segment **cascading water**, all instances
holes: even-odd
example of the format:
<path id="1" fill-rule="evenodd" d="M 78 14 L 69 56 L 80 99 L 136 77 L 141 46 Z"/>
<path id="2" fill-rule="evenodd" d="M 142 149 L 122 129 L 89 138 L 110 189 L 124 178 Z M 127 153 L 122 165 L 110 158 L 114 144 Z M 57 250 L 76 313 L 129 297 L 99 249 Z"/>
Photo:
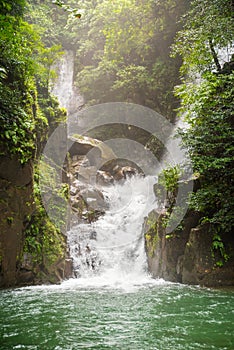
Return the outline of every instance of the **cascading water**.
<path id="1" fill-rule="evenodd" d="M 142 226 L 144 221 L 144 217 L 156 206 L 153 190 L 154 177 L 144 177 L 137 176 L 129 178 L 122 184 L 118 183 L 104 189 L 103 193 L 109 206 L 109 208 L 102 217 L 92 224 L 81 224 L 73 228 L 68 234 L 68 240 L 70 248 L 70 253 L 73 259 L 75 275 L 79 278 L 79 283 L 91 283 L 105 285 L 118 285 L 130 282 L 134 284 L 143 283 L 149 280 L 146 263 L 146 256 L 144 246 L 144 238 L 142 232 Z"/>
<path id="2" fill-rule="evenodd" d="M 122 284 L 128 281 L 141 284 L 150 279 L 147 270 L 146 255 L 144 246 L 143 227 L 144 219 L 152 210 L 158 208 L 152 186 L 157 182 L 155 177 L 151 176 L 142 177 L 136 176 L 128 179 L 123 183 L 116 183 L 101 190 L 110 209 L 102 208 L 106 213 L 95 222 L 90 224 L 84 223 L 73 227 L 68 233 L 68 241 L 70 254 L 73 259 L 74 275 L 79 278 L 79 283 L 97 283 L 103 285 L 115 285 Z M 146 158 L 148 174 L 155 174 L 169 165 L 174 166 L 184 160 L 185 157 L 178 144 L 172 139 L 173 133 L 173 126 L 164 118 L 147 109 L 142 110 L 142 106 L 112 104 L 105 104 L 93 109 L 88 109 L 84 119 L 84 124 L 78 122 L 77 112 L 84 101 L 73 86 L 74 53 L 68 50 L 59 63 L 58 78 L 52 91 L 58 98 L 60 104 L 68 109 L 69 118 L 68 123 L 68 137 L 73 136 L 74 130 L 78 134 L 85 132 L 87 124 L 92 130 L 92 122 L 97 126 L 118 120 L 119 122 L 135 125 L 149 131 L 154 130 L 163 144 L 168 151 L 160 161 L 155 163 L 155 156 L 151 167 L 152 156 L 140 149 L 143 155 L 135 163 Z M 133 144 L 127 139 L 127 145 L 123 146 L 123 142 L 121 138 L 121 150 L 130 148 L 130 154 L 125 155 L 120 154 L 117 158 L 131 159 L 138 152 L 135 148 L 137 141 Z M 86 204 L 90 207 L 91 198 L 86 198 Z M 117 153 L 115 142 L 111 139 L 111 144 Z M 144 113 L 144 125 L 141 124 L 141 117 Z M 125 113 L 131 121 L 123 119 Z M 95 120 L 96 115 L 102 119 Z M 178 122 L 174 128 L 178 127 Z M 178 192 L 180 195 L 180 185 Z"/>
<path id="3" fill-rule="evenodd" d="M 82 97 L 79 93 L 78 89 L 74 85 L 74 52 L 70 50 L 65 50 L 65 51 L 62 57 L 59 61 L 54 67 L 54 69 L 57 73 L 57 78 L 52 85 L 51 89 L 51 93 L 57 97 L 61 106 L 67 109 L 69 115 L 80 109 L 84 102 Z"/>

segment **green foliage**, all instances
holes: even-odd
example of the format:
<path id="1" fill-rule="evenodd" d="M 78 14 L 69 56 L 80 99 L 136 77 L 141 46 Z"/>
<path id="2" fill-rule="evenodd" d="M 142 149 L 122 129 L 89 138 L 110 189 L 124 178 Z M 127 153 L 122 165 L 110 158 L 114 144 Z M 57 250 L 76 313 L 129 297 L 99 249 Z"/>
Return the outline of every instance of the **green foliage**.
<path id="1" fill-rule="evenodd" d="M 26 3 L 26 1 L 24 0 L 4 0 L 0 0 L 0 13 L 5 16 L 13 16 L 17 18 L 18 17 L 22 16 Z"/>
<path id="2" fill-rule="evenodd" d="M 233 106 L 234 90 L 233 88 L 234 74 L 224 75 L 207 74 L 206 79 L 200 85 L 193 89 L 193 94 L 190 93 L 188 87 L 183 92 L 183 109 L 187 109 L 187 118 L 190 128 L 181 134 L 188 150 L 193 163 L 194 171 L 200 175 L 201 188 L 191 196 L 191 206 L 196 210 L 204 213 L 205 221 L 221 228 L 222 232 L 228 232 L 232 230 L 234 223 L 233 210 L 234 206 L 234 202 L 232 194 L 234 190 L 234 185 L 233 180 L 234 176 L 233 163 L 234 150 L 233 143 L 234 138 L 233 129 Z"/>
<path id="3" fill-rule="evenodd" d="M 233 12 L 233 1 L 229 0 L 192 0 L 190 9 L 184 17 L 183 20 L 184 26 L 182 30 L 178 32 L 174 49 L 174 54 L 180 54 L 183 58 L 183 74 L 191 73 L 191 70 L 203 72 L 203 71 L 215 69 L 220 70 L 220 65 L 219 60 L 218 49 L 232 48 L 234 27 Z"/>
<path id="4" fill-rule="evenodd" d="M 52 66 L 61 55 L 61 46 L 55 45 L 44 45 L 41 40 L 44 30 L 27 22 L 22 18 L 26 2 L 22 0 L 12 1 L 0 1 L 0 43 L 1 47 L 0 54 L 0 155 L 12 157 L 23 164 L 29 161 L 36 163 L 49 132 L 53 131 L 60 122 L 65 120 L 67 111 L 59 108 L 58 101 L 49 95 L 49 82 L 53 75 Z M 46 269 L 55 262 L 64 257 L 65 251 L 65 239 L 56 227 L 50 221 L 40 200 L 40 193 L 38 185 L 37 173 L 36 172 L 34 184 L 35 210 L 31 217 L 25 218 L 24 246 L 23 251 L 29 253 L 33 258 L 35 268 L 39 266 Z M 61 189 L 57 189 L 57 194 L 60 201 L 54 204 L 54 210 L 60 213 L 65 210 L 63 205 L 68 188 L 64 185 Z M 9 226 L 13 223 L 15 216 L 8 216 L 5 220 Z M 26 18 L 30 19 L 35 15 L 31 12 Z M 29 6 L 29 12 L 33 8 Z M 25 204 L 30 205 L 31 201 Z"/>
<path id="5" fill-rule="evenodd" d="M 48 98 L 49 96 L 49 92 L 51 85 L 56 78 L 57 76 L 56 72 L 53 68 L 53 67 L 58 59 L 63 55 L 63 51 L 61 49 L 61 45 L 54 45 L 50 47 L 49 48 L 41 46 L 40 51 L 37 56 L 38 66 L 38 71 L 36 77 L 38 87 L 38 91 L 40 92 Z"/>
<path id="6" fill-rule="evenodd" d="M 66 15 L 64 19 L 64 14 L 60 15 L 59 11 L 57 6 L 52 6 L 52 2 L 49 0 L 42 1 L 28 0 L 28 11 L 24 15 L 25 20 L 33 25 L 34 29 L 39 33 L 46 48 L 48 48 L 54 45 L 58 45 L 61 43 L 60 40 L 62 33 L 62 31 L 60 27 L 66 25 Z"/>
<path id="7" fill-rule="evenodd" d="M 172 238 L 172 235 L 174 238 L 176 233 L 180 234 L 181 232 L 184 228 L 184 224 L 183 219 L 178 225 L 179 220 L 178 219 L 182 217 L 184 214 L 184 210 L 183 206 L 178 205 L 178 204 L 174 207 L 175 202 L 174 201 L 170 207 L 169 207 L 165 213 L 163 218 L 162 219 L 162 227 L 167 228 L 169 232 L 174 228 L 174 230 L 175 234 L 171 235 L 166 235 L 169 236 L 165 238 Z"/>
<path id="8" fill-rule="evenodd" d="M 231 69 L 224 73 L 220 63 L 221 49 L 229 50 L 233 43 L 234 22 L 233 17 L 233 1 L 223 0 L 207 1 L 193 0 L 190 9 L 184 19 L 184 28 L 179 32 L 173 51 L 180 54 L 183 60 L 183 67 L 182 71 L 184 83 L 176 89 L 177 96 L 181 99 L 180 113 L 184 116 L 189 128 L 180 132 L 193 164 L 194 172 L 199 177 L 200 187 L 191 197 L 190 207 L 202 213 L 201 223 L 209 223 L 214 232 L 218 232 L 220 236 L 233 230 L 234 222 L 234 200 L 233 196 L 234 188 L 234 172 L 233 168 L 234 150 L 233 144 L 234 138 L 233 127 L 234 75 Z M 215 238 L 213 247 L 222 250 L 222 242 Z"/>
<path id="9" fill-rule="evenodd" d="M 66 1 L 65 5 L 63 1 L 58 1 L 44 0 L 43 2 L 39 0 L 29 0 L 28 11 L 25 15 L 26 20 L 34 25 L 35 29 L 40 33 L 42 40 L 46 47 L 50 47 L 54 45 L 58 45 L 62 44 L 64 48 L 71 49 L 75 43 L 71 40 L 73 36 L 71 32 L 66 29 L 67 22 L 69 22 L 71 17 L 75 24 L 78 20 L 79 22 L 80 13 L 77 7 L 77 1 Z M 70 6 L 68 2 L 72 4 Z M 76 35 L 80 35 L 77 32 Z"/>
<path id="10" fill-rule="evenodd" d="M 67 112 L 64 108 L 60 108 L 59 105 L 57 98 L 54 97 L 49 94 L 48 97 L 44 97 L 43 94 L 43 90 L 42 88 L 42 92 L 38 97 L 38 104 L 47 124 L 47 128 L 46 125 L 39 126 L 39 124 L 37 124 L 37 131 L 42 143 L 44 143 L 45 139 L 54 131 L 59 124 L 66 121 L 67 116 Z M 38 89 L 41 91 L 39 86 Z"/>
<path id="11" fill-rule="evenodd" d="M 61 235 L 61 234 L 51 222 L 47 216 L 46 212 L 42 206 L 37 206 L 36 211 L 31 218 L 27 228 L 24 233 L 25 237 L 23 251 L 29 253 L 33 257 L 33 261 L 35 265 L 42 264 L 47 267 L 54 263 L 64 256 L 64 240 Z"/>
<path id="12" fill-rule="evenodd" d="M 80 69 L 77 73 L 76 81 L 88 105 L 113 101 L 123 101 L 137 103 L 151 107 L 168 116 L 172 117 L 176 102 L 172 92 L 174 86 L 178 81 L 179 59 L 174 60 L 169 57 L 169 47 L 178 28 L 177 19 L 184 10 L 184 1 L 138 1 L 134 0 L 113 2 L 108 0 L 101 1 L 85 1 L 79 4 L 84 14 L 78 22 L 70 18 L 66 27 L 72 41 L 77 49 L 77 65 Z"/>
<path id="13" fill-rule="evenodd" d="M 152 212 L 150 212 L 145 222 L 145 226 L 146 230 L 145 235 L 145 241 L 147 252 L 147 254 L 151 257 L 153 257 L 155 253 L 157 246 L 160 240 L 158 229 L 159 230 L 161 226 L 161 220 L 158 216 L 153 210 Z"/>
<path id="14" fill-rule="evenodd" d="M 14 219 L 13 217 L 7 217 L 6 220 L 9 225 L 11 225 L 13 223 Z"/>
<path id="15" fill-rule="evenodd" d="M 172 166 L 164 169 L 163 170 L 161 174 L 159 174 L 159 178 L 158 180 L 159 184 L 163 186 L 167 191 L 172 192 L 174 193 L 178 188 L 178 182 L 179 178 L 181 175 L 181 170 L 179 165 L 177 165 L 173 167 Z"/>
<path id="16" fill-rule="evenodd" d="M 56 185 L 57 181 L 56 173 L 53 168 L 42 162 L 40 166 L 44 168 L 43 173 L 47 178 L 45 179 L 46 183 L 50 182 L 50 187 L 49 191 L 53 191 L 53 199 L 56 195 L 56 201 L 54 202 L 50 201 L 49 205 L 58 219 L 57 223 L 52 223 L 49 218 L 45 210 L 41 201 L 41 194 L 45 196 L 45 192 L 41 193 L 41 187 L 39 184 L 39 177 L 38 173 L 40 171 L 36 169 L 34 185 L 34 193 L 36 209 L 32 216 L 28 219 L 27 228 L 24 233 L 25 235 L 24 251 L 32 255 L 35 265 L 42 264 L 47 267 L 64 257 L 64 248 L 65 240 L 59 229 L 61 225 L 66 226 L 64 219 L 67 206 L 68 193 L 68 185 L 64 184 L 59 189 Z"/>
<path id="17" fill-rule="evenodd" d="M 0 58 L 0 154 L 5 155 L 14 155 L 18 157 L 22 164 L 33 158 L 36 153 L 38 155 L 40 142 L 45 139 L 48 129 L 47 125 L 55 128 L 61 120 L 65 120 L 65 112 L 58 109 L 58 103 L 49 96 L 49 81 L 53 74 L 52 66 L 55 62 L 62 54 L 60 46 L 56 45 L 46 49 L 42 44 L 39 33 L 33 26 L 21 19 L 24 6 L 24 1 L 18 1 L 17 4 L 7 1 L 0 3 L 5 10 L 0 15 L 0 28 L 1 26 L 0 36 L 1 45 Z M 37 100 L 37 94 L 39 97 L 40 110 Z"/>
<path id="18" fill-rule="evenodd" d="M 26 162 L 31 158 L 34 151 L 34 142 L 33 131 L 35 127 L 35 122 L 33 114 L 33 108 L 35 104 L 35 87 L 32 74 L 34 70 L 34 63 L 30 55 L 34 49 L 38 37 L 33 31 L 30 25 L 24 22 L 19 18 L 14 17 L 9 14 L 4 15 L 0 14 L 0 28 L 1 26 L 0 37 L 1 44 L 0 59 L 1 74 L 0 83 L 0 126 L 1 130 L 0 137 L 0 154 L 14 154 L 18 155 L 22 163 Z"/>
<path id="19" fill-rule="evenodd" d="M 67 215 L 67 207 L 69 196 L 69 188 L 67 184 L 60 184 L 60 171 L 63 169 L 59 169 L 55 166 L 51 166 L 41 160 L 40 163 L 40 167 L 38 170 L 38 174 L 36 180 L 34 185 L 35 187 L 35 191 L 36 192 L 38 199 L 40 195 L 43 195 L 43 198 L 47 198 L 47 207 L 50 211 L 50 215 L 54 218 L 56 218 L 55 226 L 60 229 L 63 228 L 66 230 L 67 221 L 66 223 Z M 47 187 L 49 183 L 49 188 Z"/>
<path id="20" fill-rule="evenodd" d="M 182 174 L 182 171 L 179 165 L 171 166 L 166 168 L 159 174 L 158 179 L 158 184 L 155 185 L 155 193 L 157 198 L 158 204 L 164 208 L 166 207 L 167 210 L 162 219 L 162 225 L 164 228 L 168 228 L 178 222 L 178 217 L 181 217 L 181 211 L 183 214 L 183 204 L 181 208 L 177 198 L 177 202 L 176 202 L 177 192 L 178 192 L 179 180 Z M 179 199 L 183 201 L 187 199 Z M 176 229 L 179 230 L 179 227 Z M 175 207 L 175 203 L 177 204 Z"/>
<path id="21" fill-rule="evenodd" d="M 215 257 L 215 252 L 219 251 L 217 252 L 220 254 L 221 258 L 222 259 L 217 260 L 215 264 L 217 265 L 215 266 L 221 267 L 223 266 L 225 262 L 226 262 L 230 259 L 230 255 L 227 254 L 224 244 L 221 237 L 218 233 L 215 233 L 213 237 L 212 248 L 212 255 L 214 259 Z"/>
<path id="22" fill-rule="evenodd" d="M 70 6 L 65 4 L 64 1 L 60 0 L 54 0 L 51 2 L 55 4 L 56 5 L 57 5 L 62 8 L 69 13 L 73 13 L 71 14 L 76 18 L 80 18 L 81 16 L 81 15 L 78 9 L 71 8 Z"/>

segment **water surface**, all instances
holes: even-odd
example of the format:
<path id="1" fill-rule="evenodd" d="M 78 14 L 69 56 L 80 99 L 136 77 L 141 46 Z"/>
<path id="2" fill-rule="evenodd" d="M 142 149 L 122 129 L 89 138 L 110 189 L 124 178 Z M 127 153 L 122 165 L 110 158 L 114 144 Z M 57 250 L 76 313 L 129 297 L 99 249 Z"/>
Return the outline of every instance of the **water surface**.
<path id="1" fill-rule="evenodd" d="M 0 296 L 1 311 L 0 315 L 1 329 L 1 350 L 19 349 L 60 350 L 94 349 L 169 350 L 181 349 L 234 350 L 234 334 L 233 330 L 234 318 L 234 290 L 214 290 L 167 283 L 161 280 L 157 281 L 149 280 L 139 284 L 126 281 L 119 285 L 102 285 L 101 281 L 95 278 L 91 280 L 70 280 L 59 286 L 41 286 L 1 291 Z"/>

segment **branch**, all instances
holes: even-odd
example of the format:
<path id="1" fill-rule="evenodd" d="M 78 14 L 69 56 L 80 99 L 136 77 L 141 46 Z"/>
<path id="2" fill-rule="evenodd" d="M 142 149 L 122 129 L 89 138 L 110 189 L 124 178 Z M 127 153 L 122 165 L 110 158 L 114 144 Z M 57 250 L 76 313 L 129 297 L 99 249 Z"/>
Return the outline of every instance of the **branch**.
<path id="1" fill-rule="evenodd" d="M 77 18 L 81 18 L 81 14 L 79 13 L 77 9 L 74 9 L 72 8 L 68 5 L 64 4 L 64 1 L 60 0 L 52 0 L 52 3 L 62 8 L 66 11 L 71 13 Z"/>

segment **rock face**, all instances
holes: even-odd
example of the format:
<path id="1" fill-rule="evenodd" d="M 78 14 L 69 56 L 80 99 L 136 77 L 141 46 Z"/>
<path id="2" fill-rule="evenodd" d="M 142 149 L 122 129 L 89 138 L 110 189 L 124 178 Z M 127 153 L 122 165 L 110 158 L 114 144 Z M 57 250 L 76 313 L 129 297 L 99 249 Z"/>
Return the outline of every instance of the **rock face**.
<path id="1" fill-rule="evenodd" d="M 225 263 L 222 262 L 223 258 L 219 251 L 212 249 L 213 239 L 213 234 L 209 229 L 209 225 L 201 226 L 191 229 L 188 241 L 185 248 L 183 260 L 182 278 L 182 282 L 188 284 L 197 284 L 207 286 L 225 286 L 234 285 L 234 265 L 233 252 L 234 242 L 233 235 L 229 234 L 223 239 L 223 243 L 230 256 L 229 260 Z"/>
<path id="2" fill-rule="evenodd" d="M 49 271 L 43 272 L 40 266 L 35 269 L 31 261 L 30 255 L 26 256 L 23 252 L 24 240 L 24 232 L 28 223 L 28 219 L 33 213 L 36 207 L 34 202 L 33 189 L 33 164 L 30 162 L 22 166 L 17 159 L 5 157 L 1 157 L 0 162 L 0 192 L 1 196 L 0 205 L 0 287 L 7 287 L 11 286 L 47 282 L 57 282 L 71 275 L 71 267 L 69 267 L 69 259 L 64 259 L 60 261 L 56 261 L 52 266 L 48 265 Z"/>
<path id="3" fill-rule="evenodd" d="M 225 286 L 234 285 L 234 240 L 233 235 L 227 235 L 222 242 L 230 258 L 226 263 L 220 249 L 214 249 L 213 243 L 214 235 L 209 228 L 209 225 L 199 226 L 200 215 L 190 210 L 185 217 L 181 228 L 167 235 L 164 225 L 168 210 L 164 210 L 151 212 L 145 221 L 144 227 L 145 245 L 149 270 L 153 277 L 158 278 L 163 278 L 168 281 L 177 282 L 188 284 L 198 284 L 204 286 Z"/>
<path id="4" fill-rule="evenodd" d="M 94 167 L 89 165 L 88 159 L 84 156 L 75 155 L 73 156 L 67 169 L 70 187 L 70 203 L 72 211 L 70 225 L 84 221 L 90 222 L 94 221 L 108 209 L 108 204 L 105 197 L 105 187 L 113 185 L 115 181 L 120 181 L 126 179 L 126 177 L 136 173 L 136 169 L 128 167 L 119 167 L 117 171 L 113 171 L 113 175 L 105 171 L 98 170 Z"/>
<path id="5" fill-rule="evenodd" d="M 72 267 L 72 260 L 68 257 L 58 258 L 56 262 L 52 264 L 49 261 L 45 263 L 44 267 L 34 263 L 30 254 L 24 253 L 20 266 L 19 270 L 17 271 L 16 278 L 16 285 L 29 285 L 46 284 L 50 283 L 52 284 L 61 282 L 65 279 L 71 278 L 73 274 Z"/>
<path id="6" fill-rule="evenodd" d="M 127 161 L 119 161 L 111 149 L 101 141 L 84 136 L 75 135 L 72 139 L 73 143 L 69 150 L 69 156 L 66 161 L 65 168 L 70 189 L 70 199 L 71 211 L 70 226 L 74 225 L 81 222 L 86 222 L 90 223 L 94 221 L 108 209 L 108 204 L 105 197 L 105 187 L 113 185 L 117 181 L 122 181 L 128 177 L 139 173 L 139 169 L 129 165 Z"/>
<path id="7" fill-rule="evenodd" d="M 25 218 L 32 213 L 34 207 L 32 195 L 32 164 L 30 163 L 22 167 L 16 159 L 11 159 L 3 156 L 0 160 L 0 190 L 1 194 L 0 211 L 0 243 L 1 265 L 0 286 L 10 286 L 15 284 L 17 279 L 17 266 L 23 243 L 23 234 Z"/>
<path id="8" fill-rule="evenodd" d="M 146 221 L 144 226 L 145 232 L 145 243 L 148 261 L 149 271 L 152 273 L 153 277 L 160 277 L 173 282 L 182 282 L 183 259 L 187 241 L 188 243 L 191 228 L 196 226 L 199 216 L 195 213 L 189 213 L 185 219 L 185 223 L 183 233 L 179 232 L 174 232 L 167 236 L 163 223 L 166 217 L 166 211 L 162 212 L 152 211 Z M 148 224 L 153 222 L 153 224 Z"/>

